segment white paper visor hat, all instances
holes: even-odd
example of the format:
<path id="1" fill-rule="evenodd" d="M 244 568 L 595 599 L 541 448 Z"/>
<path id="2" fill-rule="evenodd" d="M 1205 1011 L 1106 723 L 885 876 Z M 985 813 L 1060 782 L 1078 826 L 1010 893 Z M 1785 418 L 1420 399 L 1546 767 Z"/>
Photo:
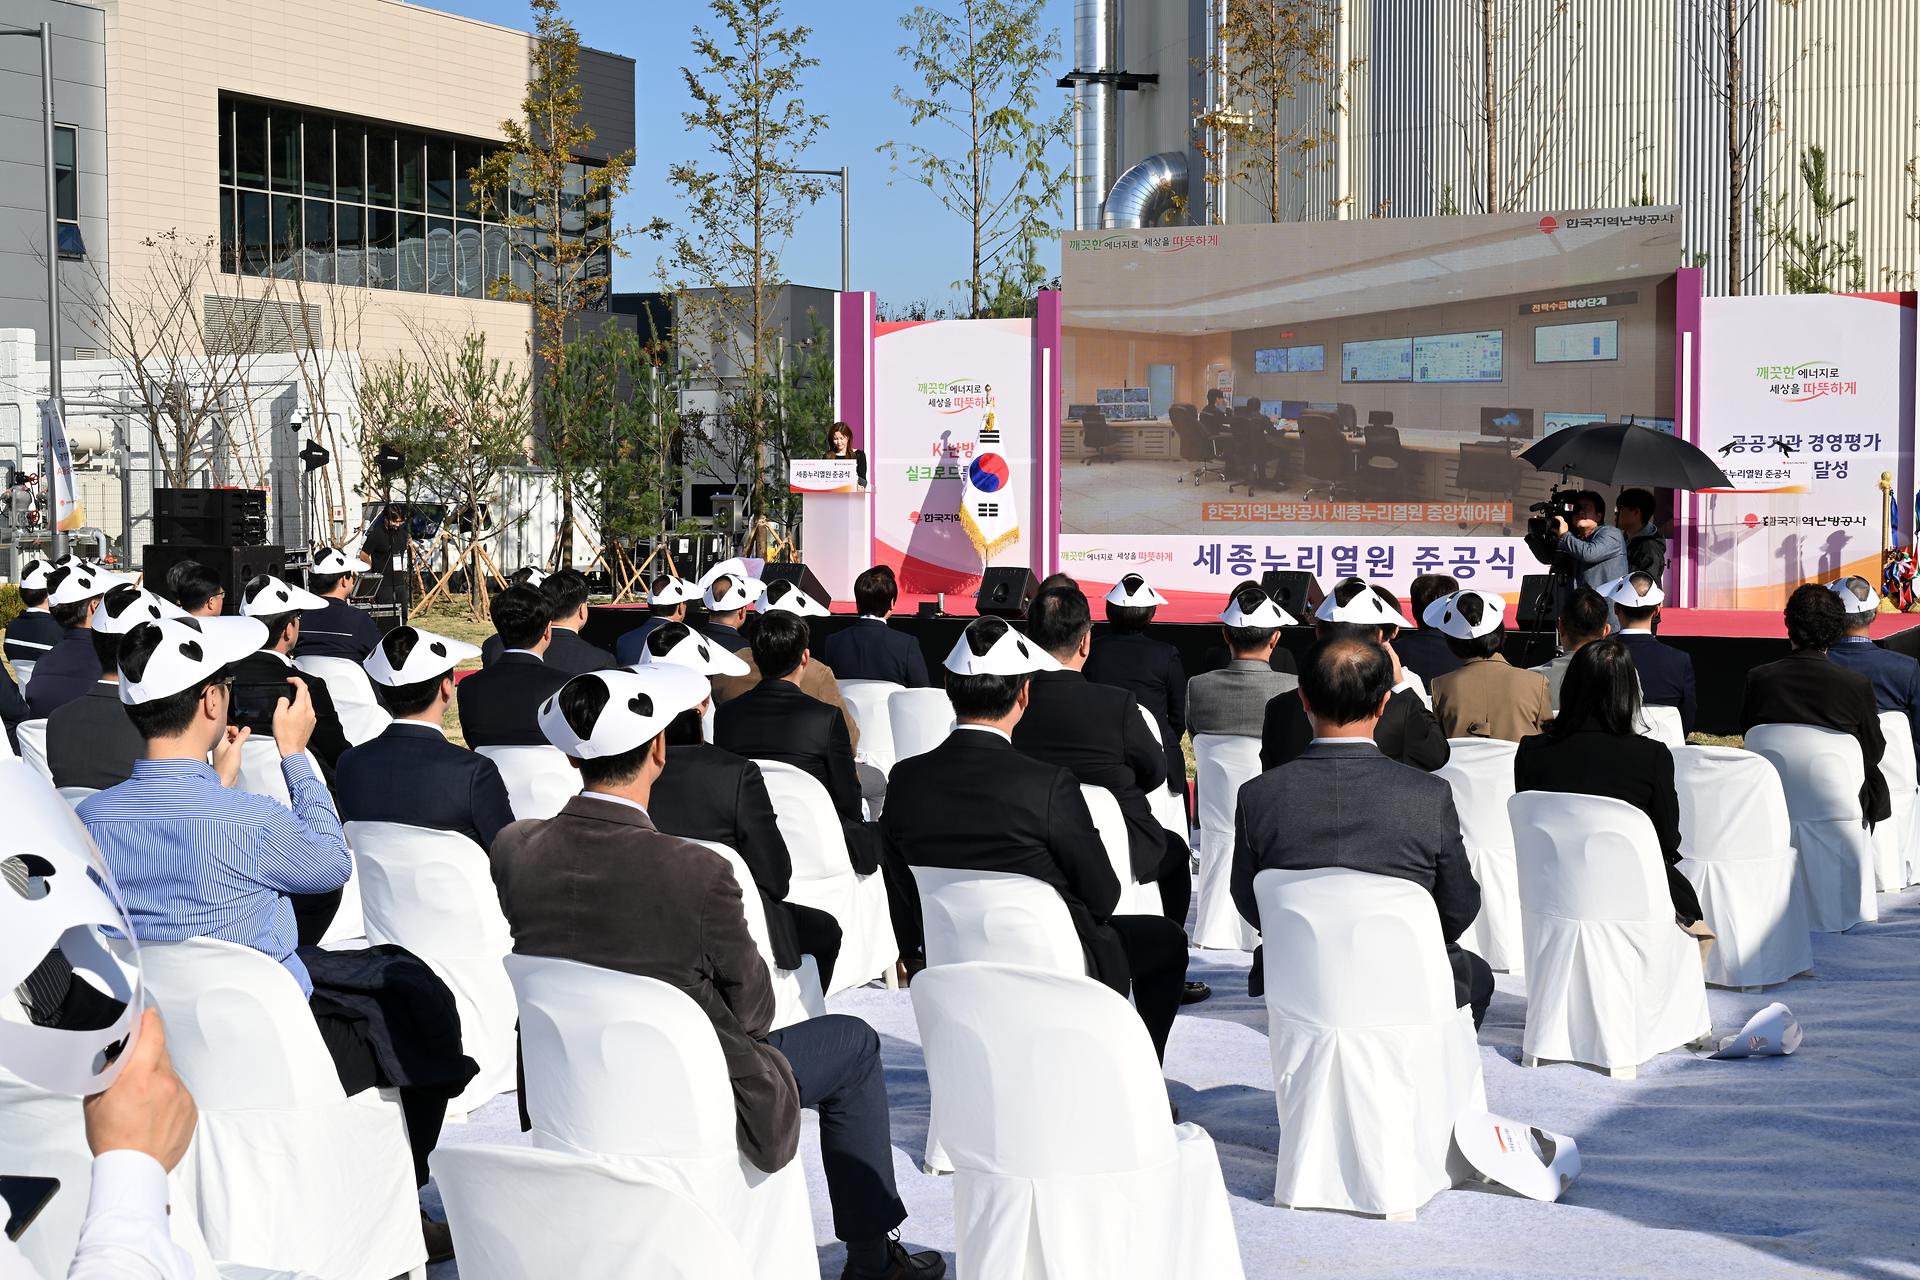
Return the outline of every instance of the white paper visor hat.
<path id="1" fill-rule="evenodd" d="M 790 581 L 780 580 L 767 585 L 755 607 L 762 614 L 772 611 L 790 613 L 803 617 L 825 617 L 830 615 L 830 611 L 798 586 Z"/>
<path id="2" fill-rule="evenodd" d="M 1600 590 L 1599 594 L 1608 602 L 1622 608 L 1633 610 L 1653 608 L 1664 604 L 1664 593 L 1661 587 L 1649 577 L 1644 593 L 1633 582 L 1633 574 L 1609 581 Z"/>
<path id="3" fill-rule="evenodd" d="M 1144 608 L 1162 606 L 1168 602 L 1138 574 L 1129 574 L 1124 576 L 1110 589 L 1105 598 L 1107 605 L 1134 608 Z"/>
<path id="4" fill-rule="evenodd" d="M 94 617 L 91 626 L 96 633 L 110 635 L 124 635 L 142 622 L 154 622 L 185 617 L 187 613 L 175 604 L 132 584 L 122 584 L 108 591 Z"/>
<path id="5" fill-rule="evenodd" d="M 1845 613 L 1851 616 L 1867 615 L 1877 613 L 1880 601 L 1878 595 L 1865 578 L 1849 577 L 1829 583 L 1828 587 L 1839 599 Z M 24 574 L 21 585 L 26 585 Z"/>
<path id="6" fill-rule="evenodd" d="M 392 688 L 401 688 L 426 682 L 448 674 L 461 662 L 480 656 L 481 650 L 474 645 L 410 626 L 401 626 L 387 633 L 362 665 L 373 682 Z"/>
<path id="7" fill-rule="evenodd" d="M 311 571 L 316 574 L 327 576 L 364 573 L 373 568 L 369 562 L 356 556 L 350 556 L 339 548 L 323 547 L 314 551 L 311 562 Z"/>
<path id="8" fill-rule="evenodd" d="M 1505 602 L 1500 596 L 1471 589 L 1463 589 L 1432 602 L 1423 614 L 1423 621 L 1446 636 L 1462 640 L 1476 639 L 1490 634 L 1503 625 Z"/>
<path id="9" fill-rule="evenodd" d="M 1458 1119 L 1453 1136 L 1461 1154 L 1481 1178 L 1535 1200 L 1550 1202 L 1556 1200 L 1577 1177 L 1582 1167 L 1577 1145 L 1572 1138 L 1483 1112 L 1468 1112 Z"/>
<path id="10" fill-rule="evenodd" d="M 1219 617 L 1221 623 L 1230 628 L 1273 629 L 1296 624 L 1296 620 L 1282 609 L 1259 587 L 1247 585 L 1236 591 Z"/>
<path id="11" fill-rule="evenodd" d="M 95 1094 L 112 1083 L 133 1046 L 142 1002 L 137 945 L 114 881 L 84 827 L 48 783 L 29 768 L 0 767 L 0 811 L 8 816 L 0 837 L 0 989 L 21 994 L 20 1016 L 0 1016 L 0 1066 L 40 1089 L 71 1095 Z M 87 984 L 95 998 L 119 1006 L 108 1025 L 78 1032 L 41 1025 L 59 1012 L 59 1003 L 74 982 Z M 104 928 L 119 934 L 111 943 L 98 932 Z"/>
<path id="12" fill-rule="evenodd" d="M 272 617 L 294 612 L 319 610 L 328 607 L 328 600 L 291 583 L 269 575 L 260 575 L 249 580 L 243 588 L 240 612 L 243 617 Z"/>
<path id="13" fill-rule="evenodd" d="M 48 604 L 54 606 L 75 604 L 104 595 L 115 586 L 132 583 L 132 579 L 97 567 L 84 564 L 75 564 L 52 572 L 48 577 Z"/>
<path id="14" fill-rule="evenodd" d="M 711 695 L 707 678 L 686 666 L 655 664 L 632 669 L 604 670 L 576 676 L 540 706 L 537 723 L 549 742 L 571 758 L 583 760 L 617 756 L 639 748 L 664 731 L 679 714 L 697 706 Z"/>
<path id="15" fill-rule="evenodd" d="M 974 620 L 965 629 L 944 663 L 946 670 L 960 676 L 992 675 L 999 676 L 1015 676 L 1062 669 L 1061 664 L 1042 648 L 1009 627 L 1003 619 L 987 617 Z"/>
<path id="16" fill-rule="evenodd" d="M 701 590 L 696 584 L 675 576 L 667 576 L 664 581 L 659 582 L 657 589 L 650 590 L 648 601 L 650 605 L 667 606 L 691 601 L 700 598 Z"/>
<path id="17" fill-rule="evenodd" d="M 49 578 L 55 567 L 47 560 L 36 558 L 25 562 L 21 569 L 17 584 L 21 589 L 41 591 L 47 590 Z"/>
<path id="18" fill-rule="evenodd" d="M 1322 601 L 1314 615 L 1318 621 L 1356 624 L 1365 626 L 1398 628 L 1408 626 L 1408 620 L 1363 579 L 1351 576 L 1341 581 Z"/>
<path id="19" fill-rule="evenodd" d="M 126 663 L 128 640 L 122 640 L 119 692 L 123 704 L 139 706 L 189 689 L 264 646 L 268 628 L 257 619 L 229 616 L 201 618 L 180 618 L 139 624 L 129 632 L 129 637 L 139 636 L 147 627 L 157 630 L 157 642 L 137 657 L 134 667 Z"/>
<path id="20" fill-rule="evenodd" d="M 1779 1056 L 1792 1054 L 1799 1048 L 1803 1038 L 1802 1028 L 1789 1008 L 1775 1001 L 1754 1014 L 1737 1035 L 1720 1039 L 1718 1049 L 1710 1057 L 1723 1060 L 1761 1056 Z"/>
<path id="21" fill-rule="evenodd" d="M 686 668 L 707 676 L 744 676 L 751 670 L 748 664 L 680 622 L 668 621 L 653 628 L 643 641 L 641 655 L 633 669 L 655 666 L 676 666 Z"/>
<path id="22" fill-rule="evenodd" d="M 710 611 L 726 613 L 745 608 L 764 592 L 764 583 L 752 577 L 744 561 L 734 557 L 711 568 L 699 581 L 704 606 Z"/>

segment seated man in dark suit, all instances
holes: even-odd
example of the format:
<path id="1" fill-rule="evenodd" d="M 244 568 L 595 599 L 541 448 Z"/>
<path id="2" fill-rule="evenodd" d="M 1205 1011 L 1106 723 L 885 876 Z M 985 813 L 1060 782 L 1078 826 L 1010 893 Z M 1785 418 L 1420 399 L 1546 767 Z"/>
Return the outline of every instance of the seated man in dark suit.
<path id="1" fill-rule="evenodd" d="M 1279 641 L 1282 627 L 1297 623 L 1258 586 L 1248 582 L 1237 588 L 1219 618 L 1232 658 L 1226 668 L 1197 676 L 1188 684 L 1188 724 L 1197 739 L 1201 734 L 1261 737 L 1265 705 L 1272 699 L 1292 692 L 1298 685 L 1297 675 L 1273 671 L 1270 658 Z"/>
<path id="2" fill-rule="evenodd" d="M 475 646 L 405 625 L 388 632 L 364 665 L 383 706 L 394 718 L 380 735 L 346 752 L 341 758 L 335 781 L 336 798 L 343 821 L 387 822 L 447 831 L 466 836 L 483 850 L 490 849 L 500 831 L 514 821 L 506 785 L 492 760 L 448 741 L 442 719 L 454 696 L 453 672 L 458 663 L 479 655 Z"/>
<path id="3" fill-rule="evenodd" d="M 1638 674 L 1645 706 L 1671 706 L 1679 709 L 1684 733 L 1693 733 L 1698 710 L 1693 662 L 1688 654 L 1655 638 L 1655 629 L 1664 597 L 1662 587 L 1647 574 L 1637 572 L 1610 584 L 1602 594 L 1613 606 L 1621 625 L 1619 637 L 1624 641 Z"/>
<path id="4" fill-rule="evenodd" d="M 853 622 L 824 640 L 821 655 L 841 679 L 887 681 L 909 688 L 927 687 L 931 682 L 919 643 L 913 636 L 892 630 L 886 623 L 899 594 L 892 568 L 881 564 L 862 572 L 854 581 L 854 594 L 859 615 Z"/>
<path id="5" fill-rule="evenodd" d="M 188 559 L 177 562 L 168 569 L 162 594 L 189 616 L 207 617 L 222 615 L 226 604 L 226 589 L 221 577 L 209 566 L 196 560 Z"/>
<path id="6" fill-rule="evenodd" d="M 100 680 L 104 667 L 90 635 L 90 625 L 104 595 L 112 588 L 132 580 L 77 562 L 54 570 L 49 576 L 49 607 L 54 620 L 64 629 L 62 639 L 37 661 L 25 691 L 29 719 L 49 718 L 55 709 L 84 696 Z"/>
<path id="7" fill-rule="evenodd" d="M 494 877 L 518 954 L 549 957 L 650 977 L 684 991 L 711 1021 L 722 1049 L 736 1110 L 736 1132 L 742 1157 L 762 1171 L 773 1172 L 792 1162 L 800 1139 L 800 1108 L 815 1108 L 835 1233 L 848 1243 L 843 1280 L 937 1280 L 946 1270 L 938 1253 L 912 1255 L 888 1237 L 908 1216 L 895 1188 L 888 1105 L 877 1034 L 857 1017 L 827 1014 L 772 1031 L 773 995 L 765 965 L 750 935 L 734 870 L 718 854 L 657 830 L 651 812 L 667 757 L 664 729 L 709 696 L 707 679 L 683 667 L 660 664 L 575 676 L 541 715 L 549 741 L 577 763 L 585 788 L 552 820 L 516 823 L 490 853 Z"/>
<path id="8" fill-rule="evenodd" d="M 699 590 L 696 585 L 669 573 L 654 574 L 648 585 L 648 618 L 639 626 L 618 637 L 615 650 L 618 666 L 631 666 L 641 661 L 642 647 L 648 635 L 666 621 L 686 622 L 690 602 L 699 598 Z"/>
<path id="9" fill-rule="evenodd" d="M 1438 631 L 1424 623 L 1424 614 L 1434 601 L 1457 592 L 1461 584 L 1451 575 L 1425 574 L 1415 578 L 1407 590 L 1415 627 L 1411 630 L 1402 629 L 1392 642 L 1404 670 L 1412 672 L 1429 685 L 1438 677 L 1458 669 L 1461 662 Z"/>
<path id="10" fill-rule="evenodd" d="M 1482 958 L 1458 947 L 1457 940 L 1480 912 L 1481 892 L 1466 857 L 1451 789 L 1445 781 L 1387 758 L 1376 744 L 1376 725 L 1391 700 L 1397 665 L 1385 649 L 1369 640 L 1345 637 L 1322 641 L 1303 664 L 1299 696 L 1312 725 L 1313 740 L 1297 758 L 1244 784 L 1239 797 L 1231 881 L 1232 896 L 1242 916 L 1258 929 L 1261 921 L 1252 881 L 1261 870 L 1342 867 L 1412 881 L 1432 893 L 1453 974 L 1457 1005 L 1471 1008 L 1476 1029 L 1483 1020 L 1494 989 L 1491 970 Z"/>
<path id="11" fill-rule="evenodd" d="M 611 668 L 618 665 L 615 655 L 586 641 L 579 633 L 588 620 L 589 587 L 585 574 L 570 568 L 548 574 L 539 587 L 547 599 L 550 611 L 552 637 L 543 656 L 548 666 L 570 675 Z"/>
<path id="12" fill-rule="evenodd" d="M 814 955 L 823 989 L 829 985 L 843 934 L 832 913 L 786 901 L 792 870 L 791 859 L 758 763 L 704 741 L 702 719 L 711 704 L 710 699 L 676 717 L 666 730 L 667 760 L 652 799 L 651 815 L 659 829 L 686 838 L 724 844 L 737 852 L 746 864 L 764 908 L 770 942 L 777 966 L 789 970 L 797 968 L 803 955 Z M 636 668 L 657 665 L 681 666 L 708 677 L 745 665 L 678 622 L 666 622 L 651 631 Z"/>
<path id="13" fill-rule="evenodd" d="M 747 638 L 739 631 L 749 608 L 765 591 L 764 584 L 750 574 L 743 560 L 734 558 L 711 567 L 699 580 L 703 606 L 707 615 L 699 629 L 728 652 L 737 653 L 748 647 Z"/>
<path id="14" fill-rule="evenodd" d="M 1920 662 L 1875 644 L 1868 633 L 1879 609 L 1879 597 L 1867 580 L 1856 576 L 1842 579 L 1828 585 L 1842 605 L 1847 632 L 1829 649 L 1829 657 L 1836 664 L 1867 677 L 1873 685 L 1878 709 L 1882 712 L 1898 712 L 1906 718 L 1916 743 L 1920 747 Z"/>
<path id="15" fill-rule="evenodd" d="M 545 658 L 552 638 L 550 604 L 544 593 L 531 585 L 511 585 L 493 597 L 490 610 L 497 637 L 504 643 L 504 651 L 493 663 L 464 677 L 456 687 L 462 733 L 469 747 L 546 745 L 537 722 L 539 707 L 563 686 L 569 674 L 547 665 Z"/>
<path id="16" fill-rule="evenodd" d="M 326 609 L 327 600 L 270 575 L 258 575 L 243 586 L 240 614 L 261 621 L 268 629 L 266 646 L 235 664 L 236 690 L 242 685 L 267 685 L 283 687 L 288 678 L 306 684 L 313 704 L 316 723 L 308 744 L 321 763 L 323 775 L 330 782 L 339 760 L 349 744 L 326 682 L 296 669 L 288 655 L 300 640 L 303 616 Z"/>
<path id="17" fill-rule="evenodd" d="M 984 617 L 970 623 L 947 660 L 947 689 L 956 713 L 957 729 L 930 752 L 898 762 L 892 784 L 917 802 L 887 807 L 880 822 L 889 848 L 911 865 L 1023 874 L 1054 887 L 1065 903 L 1092 975 L 1123 996 L 1130 994 L 1161 1059 L 1182 997 L 1188 956 L 1181 926 L 1160 916 L 1114 915 L 1120 888 L 1073 772 L 1019 752 L 1011 738 L 1029 707 L 1031 674 L 1056 670 L 1055 659 L 1011 630 L 1002 618 Z"/>
<path id="18" fill-rule="evenodd" d="M 1146 634 L 1164 598 L 1138 574 L 1129 573 L 1111 588 L 1105 599 L 1108 631 L 1093 642 L 1083 671 L 1087 680 L 1127 690 L 1155 721 L 1167 763 L 1167 787 L 1185 803 L 1188 781 L 1182 743 L 1186 730 L 1187 677 L 1179 652 L 1172 644 Z"/>
<path id="19" fill-rule="evenodd" d="M 128 780 L 146 744 L 125 710 L 118 687 L 117 653 L 122 637 L 142 622 L 185 616 L 181 608 L 134 585 L 122 584 L 107 592 L 86 633 L 102 665 L 102 676 L 84 695 L 57 708 L 47 720 L 46 745 L 48 768 L 55 786 L 103 790 Z"/>
<path id="20" fill-rule="evenodd" d="M 1851 734 L 1860 742 L 1866 776 L 1859 796 L 1868 827 L 1891 816 L 1890 790 L 1879 766 L 1886 747 L 1871 679 L 1830 660 L 1830 650 L 1846 636 L 1846 614 L 1836 594 L 1821 585 L 1803 584 L 1791 594 L 1784 611 L 1792 652 L 1785 658 L 1753 668 L 1748 674 L 1740 722 L 1743 733 L 1762 723 L 1791 723 L 1812 725 Z"/>
<path id="21" fill-rule="evenodd" d="M 507 578 L 507 588 L 521 586 L 539 590 L 548 576 L 544 569 L 531 565 L 518 568 Z M 506 647 L 498 632 L 484 639 L 481 648 L 482 669 L 489 667 L 502 655 Z"/>
<path id="22" fill-rule="evenodd" d="M 763 682 L 751 645 L 759 618 L 747 619 L 744 605 L 737 614 L 715 613 L 703 631 L 710 643 L 723 647 L 737 641 L 739 647 L 729 650 L 745 664 L 742 673 L 716 674 L 712 680 L 715 704 L 721 706 Z M 769 586 L 753 579 L 739 579 L 730 577 L 710 584 L 708 594 L 723 603 L 738 600 L 743 594 L 752 596 L 754 613 L 782 612 L 802 619 L 829 616 L 827 609 L 791 582 L 777 581 Z M 828 663 L 812 655 L 798 677 L 799 690 L 815 700 L 831 705 L 841 713 L 852 747 L 858 752 L 861 736 L 856 717 L 839 692 L 838 675 Z M 876 770 L 870 775 L 883 783 Z M 883 785 L 875 794 L 884 797 Z"/>
<path id="23" fill-rule="evenodd" d="M 24 608 L 4 629 L 4 651 L 7 662 L 15 664 L 36 663 L 62 639 L 65 631 L 52 616 L 47 606 L 48 580 L 55 567 L 45 559 L 29 559 L 21 568 L 16 585 Z"/>
<path id="24" fill-rule="evenodd" d="M 1254 496 L 1262 485 L 1270 485 L 1277 490 L 1281 485 L 1277 474 L 1269 478 L 1268 467 L 1275 457 L 1271 436 L 1273 422 L 1264 415 L 1259 397 L 1248 397 L 1243 407 L 1236 411 L 1231 421 L 1231 446 L 1229 455 L 1236 478 L 1247 481 L 1247 496 Z"/>
<path id="25" fill-rule="evenodd" d="M 1014 731 L 1014 745 L 1024 754 L 1072 772 L 1081 784 L 1103 787 L 1114 793 L 1126 822 L 1132 871 L 1135 881 L 1156 883 L 1166 918 L 1184 927 L 1191 891 L 1191 870 L 1186 842 L 1162 826 L 1149 806 L 1148 793 L 1165 784 L 1166 756 L 1149 729 L 1133 696 L 1124 690 L 1091 682 L 1082 673 L 1090 652 L 1091 621 L 1089 603 L 1077 587 L 1057 587 L 1041 592 L 1029 609 L 1029 639 L 1052 657 L 1061 669 L 1037 672 L 1030 680 L 1030 704 Z M 1194 1002 L 1208 995 L 1205 983 L 1188 983 L 1185 998 Z"/>
<path id="26" fill-rule="evenodd" d="M 1204 404 L 1197 416 L 1200 425 L 1210 438 L 1231 434 L 1232 405 L 1227 392 L 1223 389 L 1216 387 L 1207 389 Z"/>
<path id="27" fill-rule="evenodd" d="M 357 663 L 363 662 L 380 640 L 379 626 L 368 613 L 348 603 L 361 575 L 372 567 L 367 562 L 335 548 L 322 547 L 313 554 L 306 589 L 327 601 L 327 606 L 302 621 L 302 635 L 293 657 L 341 657 Z"/>
<path id="28" fill-rule="evenodd" d="M 1392 639 L 1405 624 L 1405 619 L 1363 579 L 1355 577 L 1342 581 L 1322 603 L 1315 615 L 1316 636 L 1321 643 L 1346 637 L 1379 644 L 1394 667 L 1392 693 L 1375 729 L 1375 742 L 1388 758 L 1428 771 L 1439 769 L 1451 757 L 1446 737 L 1432 711 L 1414 690 L 1397 656 Z M 1286 694 L 1268 700 L 1262 730 L 1261 765 L 1268 771 L 1299 757 L 1312 740 L 1312 728 L 1298 695 Z"/>

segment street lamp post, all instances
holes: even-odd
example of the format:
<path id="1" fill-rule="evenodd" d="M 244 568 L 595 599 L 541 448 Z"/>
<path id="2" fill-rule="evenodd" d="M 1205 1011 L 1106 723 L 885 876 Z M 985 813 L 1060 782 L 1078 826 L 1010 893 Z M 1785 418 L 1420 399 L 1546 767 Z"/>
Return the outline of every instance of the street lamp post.
<path id="1" fill-rule="evenodd" d="M 841 292 L 850 292 L 850 171 L 844 166 L 836 170 L 801 168 L 778 168 L 774 171 L 785 174 L 808 176 L 820 176 L 837 179 L 840 187 L 841 203 Z"/>

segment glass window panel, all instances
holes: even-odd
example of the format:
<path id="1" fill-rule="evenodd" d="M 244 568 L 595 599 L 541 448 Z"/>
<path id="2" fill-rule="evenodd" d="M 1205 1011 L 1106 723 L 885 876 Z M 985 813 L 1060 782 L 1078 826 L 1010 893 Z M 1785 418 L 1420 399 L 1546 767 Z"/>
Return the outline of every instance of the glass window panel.
<path id="1" fill-rule="evenodd" d="M 331 283 L 335 280 L 334 261 L 334 207 L 329 201 L 307 200 L 304 204 L 305 252 L 303 270 L 305 280 L 321 283 Z"/>
<path id="2" fill-rule="evenodd" d="M 234 114 L 235 146 L 235 174 L 238 185 L 265 188 L 267 184 L 267 116 L 264 108 L 251 103 L 237 103 Z"/>
<path id="3" fill-rule="evenodd" d="M 403 213 L 399 217 L 398 258 L 398 288 L 404 291 L 425 292 L 427 285 L 426 240 L 426 218 L 422 215 Z"/>
<path id="4" fill-rule="evenodd" d="M 461 297 L 480 298 L 486 296 L 486 280 L 483 256 L 483 233 L 480 224 L 464 222 L 458 224 L 455 232 L 456 250 L 456 286 Z"/>
<path id="5" fill-rule="evenodd" d="M 528 229 L 516 228 L 511 231 L 514 250 L 510 257 L 509 268 L 513 289 L 520 291 L 532 290 L 534 281 L 528 253 L 523 251 L 520 247 L 534 243 L 534 233 Z"/>
<path id="6" fill-rule="evenodd" d="M 454 152 L 451 140 L 429 139 L 427 147 L 427 207 L 430 214 L 446 216 L 454 213 Z"/>
<path id="7" fill-rule="evenodd" d="M 54 157 L 55 169 L 56 212 L 58 220 L 73 221 L 78 220 L 76 158 L 77 138 L 75 128 L 56 125 L 54 141 L 55 153 Z"/>
<path id="8" fill-rule="evenodd" d="M 489 297 L 499 297 L 499 283 L 509 274 L 508 228 L 489 224 L 484 230 L 484 255 L 482 289 L 483 295 Z"/>
<path id="9" fill-rule="evenodd" d="M 367 212 L 367 260 L 368 282 L 373 288 L 394 289 L 398 282 L 396 237 L 397 227 L 397 216 L 393 211 L 379 208 L 370 208 Z"/>
<path id="10" fill-rule="evenodd" d="M 339 201 L 357 203 L 365 200 L 365 128 L 349 122 L 336 122 L 334 151 L 336 194 Z"/>
<path id="11" fill-rule="evenodd" d="M 305 118 L 304 167 L 304 192 L 310 198 L 330 199 L 333 195 L 333 133 L 330 118 L 318 116 L 309 116 Z"/>
<path id="12" fill-rule="evenodd" d="M 236 225 L 236 199 L 234 191 L 229 188 L 223 188 L 220 193 L 220 241 L 221 271 L 229 273 L 237 273 L 239 269 L 239 242 Z"/>
<path id="13" fill-rule="evenodd" d="M 367 283 L 364 229 L 364 210 L 356 205 L 342 204 L 336 207 L 337 229 L 337 283 L 348 286 L 361 286 Z"/>
<path id="14" fill-rule="evenodd" d="M 304 240 L 300 201 L 296 198 L 275 195 L 271 199 L 271 274 L 279 278 L 298 279 Z"/>
<path id="15" fill-rule="evenodd" d="M 266 275 L 271 258 L 271 250 L 269 228 L 269 199 L 265 194 L 243 191 L 239 195 L 239 228 L 241 240 L 241 265 L 243 273 L 251 275 Z"/>
<path id="16" fill-rule="evenodd" d="M 420 134 L 399 134 L 398 164 L 399 208 L 417 212 L 424 211 L 426 202 L 425 155 L 425 140 Z"/>
<path id="17" fill-rule="evenodd" d="M 300 114 L 292 111 L 277 111 L 270 116 L 270 176 L 272 190 L 297 193 L 299 189 L 301 148 Z"/>
<path id="18" fill-rule="evenodd" d="M 229 100 L 221 99 L 219 107 L 219 181 L 223 184 L 232 184 L 234 180 L 233 165 L 233 105 Z"/>
<path id="19" fill-rule="evenodd" d="M 391 207 L 396 204 L 395 163 L 395 135 L 389 130 L 369 129 L 366 136 L 368 203 Z"/>
<path id="20" fill-rule="evenodd" d="M 451 295 L 456 292 L 454 269 L 454 224 L 448 219 L 429 218 L 428 239 L 428 255 L 429 293 Z"/>
<path id="21" fill-rule="evenodd" d="M 471 178 L 472 169 L 481 161 L 486 153 L 483 148 L 470 145 L 460 145 L 455 156 L 455 190 L 456 212 L 462 218 L 478 220 L 483 216 L 480 207 L 480 195 Z"/>

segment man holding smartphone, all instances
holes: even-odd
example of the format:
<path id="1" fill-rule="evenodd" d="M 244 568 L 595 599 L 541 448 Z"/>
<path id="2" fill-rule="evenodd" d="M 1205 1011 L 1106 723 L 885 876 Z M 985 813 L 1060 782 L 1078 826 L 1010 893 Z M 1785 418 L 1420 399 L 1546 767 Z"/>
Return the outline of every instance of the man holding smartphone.
<path id="1" fill-rule="evenodd" d="M 274 576 L 258 575 L 242 587 L 240 614 L 260 621 L 268 628 L 265 647 L 234 665 L 236 723 L 262 733 L 270 732 L 275 704 L 290 697 L 289 679 L 305 684 L 314 709 L 315 727 L 309 746 L 320 761 L 323 778 L 330 786 L 340 757 L 350 746 L 326 683 L 297 669 L 289 656 L 302 637 L 302 614 L 328 609 L 328 600 Z"/>

